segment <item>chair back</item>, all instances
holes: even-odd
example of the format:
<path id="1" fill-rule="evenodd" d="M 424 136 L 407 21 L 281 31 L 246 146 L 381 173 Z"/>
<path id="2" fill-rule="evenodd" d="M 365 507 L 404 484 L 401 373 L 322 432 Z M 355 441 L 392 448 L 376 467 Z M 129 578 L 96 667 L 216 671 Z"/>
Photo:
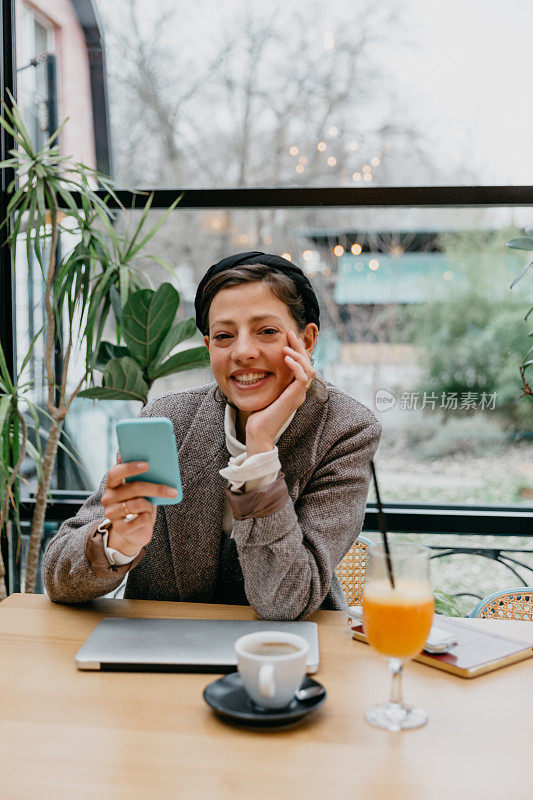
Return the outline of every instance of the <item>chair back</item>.
<path id="1" fill-rule="evenodd" d="M 360 535 L 347 553 L 337 567 L 335 571 L 340 583 L 349 606 L 360 605 L 362 602 L 362 598 L 366 571 L 367 551 L 368 545 L 372 544 L 371 540 L 366 537 Z"/>
<path id="2" fill-rule="evenodd" d="M 494 593 L 481 600 L 475 607 L 469 616 L 472 618 L 486 618 L 533 621 L 533 587 L 519 587 L 521 588 L 507 590 Z"/>

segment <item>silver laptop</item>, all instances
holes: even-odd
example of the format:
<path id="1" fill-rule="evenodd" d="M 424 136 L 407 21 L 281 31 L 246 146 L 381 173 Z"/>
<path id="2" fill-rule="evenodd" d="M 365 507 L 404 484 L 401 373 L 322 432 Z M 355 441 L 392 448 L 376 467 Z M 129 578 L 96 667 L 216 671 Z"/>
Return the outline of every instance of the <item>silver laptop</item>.
<path id="1" fill-rule="evenodd" d="M 318 670 L 319 656 L 317 623 L 302 621 L 216 620 L 141 618 L 109 618 L 101 621 L 75 656 L 76 667 L 83 670 L 212 672 L 217 673 L 233 672 L 237 667 L 237 660 L 233 645 L 239 637 L 248 633 L 266 630 L 287 631 L 301 636 L 309 642 L 310 647 L 307 662 L 307 673 L 313 673 Z"/>

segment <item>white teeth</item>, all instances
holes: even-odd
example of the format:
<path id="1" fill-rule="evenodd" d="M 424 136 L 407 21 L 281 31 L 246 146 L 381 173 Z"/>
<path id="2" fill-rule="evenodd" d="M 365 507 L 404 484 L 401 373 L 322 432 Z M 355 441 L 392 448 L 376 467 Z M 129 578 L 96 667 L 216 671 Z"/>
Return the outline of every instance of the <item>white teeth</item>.
<path id="1" fill-rule="evenodd" d="M 234 376 L 238 383 L 247 384 L 255 383 L 257 382 L 265 377 L 266 377 L 267 373 L 249 373 L 237 376 Z"/>

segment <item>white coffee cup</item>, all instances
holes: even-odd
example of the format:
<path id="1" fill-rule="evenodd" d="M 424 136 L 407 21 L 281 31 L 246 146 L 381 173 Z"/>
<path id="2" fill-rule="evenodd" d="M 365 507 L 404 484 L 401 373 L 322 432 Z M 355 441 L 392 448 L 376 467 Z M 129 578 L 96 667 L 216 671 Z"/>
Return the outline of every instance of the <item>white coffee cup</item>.
<path id="1" fill-rule="evenodd" d="M 278 709 L 286 707 L 290 702 L 299 688 L 306 673 L 306 666 L 309 644 L 303 637 L 286 632 L 271 630 L 244 635 L 235 642 L 235 648 L 238 660 L 238 669 L 247 692 L 256 705 L 269 709 Z"/>

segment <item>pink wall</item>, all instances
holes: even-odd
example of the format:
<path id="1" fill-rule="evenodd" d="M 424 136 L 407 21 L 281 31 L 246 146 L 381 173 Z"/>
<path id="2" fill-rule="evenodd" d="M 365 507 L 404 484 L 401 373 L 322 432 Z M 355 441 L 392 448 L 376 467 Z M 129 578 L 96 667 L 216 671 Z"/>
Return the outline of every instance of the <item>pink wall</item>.
<path id="1" fill-rule="evenodd" d="M 96 167 L 93 128 L 92 109 L 88 55 L 83 32 L 70 0 L 17 0 L 16 7 L 18 25 L 21 4 L 38 12 L 40 16 L 53 25 L 55 33 L 55 51 L 58 56 L 58 70 L 59 118 L 60 122 L 69 117 L 61 138 L 61 149 L 64 154 L 70 155 L 91 167 Z M 17 28 L 17 53 L 20 33 Z"/>

